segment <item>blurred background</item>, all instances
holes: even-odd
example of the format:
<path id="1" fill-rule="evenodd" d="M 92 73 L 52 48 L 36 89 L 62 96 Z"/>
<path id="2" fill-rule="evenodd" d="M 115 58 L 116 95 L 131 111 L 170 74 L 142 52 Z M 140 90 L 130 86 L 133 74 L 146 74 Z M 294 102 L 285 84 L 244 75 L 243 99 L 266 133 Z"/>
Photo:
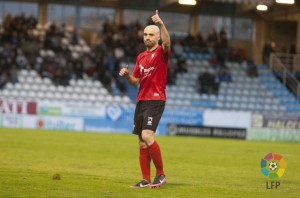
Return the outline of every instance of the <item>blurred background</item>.
<path id="1" fill-rule="evenodd" d="M 151 1 L 129 0 L 32 0 L 24 1 L 0 0 L 0 127 L 122 133 L 131 133 L 133 122 L 133 114 L 138 87 L 133 87 L 117 75 L 120 69 L 128 64 L 132 70 L 138 53 L 145 50 L 143 42 L 143 28 L 151 22 L 150 18 L 157 8 L 168 29 L 172 40 L 172 54 L 168 70 L 167 103 L 165 112 L 157 131 L 158 135 L 186 135 L 236 138 L 252 140 L 285 141 L 300 142 L 300 25 L 300 8 L 299 1 L 287 0 L 205 0 L 191 1 L 196 5 L 185 5 L 176 0 L 157 0 Z"/>

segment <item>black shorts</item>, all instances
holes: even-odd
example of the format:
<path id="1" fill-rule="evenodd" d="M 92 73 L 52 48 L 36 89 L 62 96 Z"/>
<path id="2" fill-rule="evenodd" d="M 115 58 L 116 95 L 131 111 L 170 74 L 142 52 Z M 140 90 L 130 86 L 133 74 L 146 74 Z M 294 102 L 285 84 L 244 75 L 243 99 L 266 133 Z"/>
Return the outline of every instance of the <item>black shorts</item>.
<path id="1" fill-rule="evenodd" d="M 147 101 L 141 101 L 137 103 L 135 111 L 134 120 L 134 125 L 133 134 L 135 134 L 141 136 L 142 129 L 143 130 L 148 129 L 153 131 L 155 132 L 156 130 L 162 115 L 164 111 L 165 105 L 165 101 L 157 100 L 151 100 Z"/>

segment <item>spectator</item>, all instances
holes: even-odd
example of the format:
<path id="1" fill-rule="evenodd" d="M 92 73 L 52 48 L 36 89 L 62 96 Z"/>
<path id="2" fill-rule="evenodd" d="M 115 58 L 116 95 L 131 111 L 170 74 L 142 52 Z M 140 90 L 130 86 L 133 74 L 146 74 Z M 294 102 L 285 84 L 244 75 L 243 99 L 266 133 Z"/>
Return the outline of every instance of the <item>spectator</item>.
<path id="1" fill-rule="evenodd" d="M 177 57 L 182 56 L 184 52 L 183 47 L 180 41 L 181 40 L 176 40 L 173 45 L 173 50 L 175 57 Z"/>
<path id="2" fill-rule="evenodd" d="M 247 69 L 246 71 L 248 76 L 251 77 L 258 77 L 258 73 L 257 68 L 253 61 L 251 60 L 247 60 L 243 62 L 245 63 L 243 64 L 246 64 Z"/>
<path id="3" fill-rule="evenodd" d="M 18 68 L 21 69 L 27 69 L 29 67 L 28 62 L 26 58 L 23 54 L 22 50 L 20 49 L 17 50 L 16 63 Z"/>
<path id="4" fill-rule="evenodd" d="M 71 44 L 76 45 L 79 43 L 79 36 L 77 28 L 75 28 L 72 33 L 71 38 Z"/>
<path id="5" fill-rule="evenodd" d="M 275 52 L 275 48 L 276 46 L 275 42 L 271 41 L 273 42 L 267 41 L 269 42 L 266 42 L 263 48 L 263 64 L 269 65 L 269 60 L 271 53 L 274 53 Z"/>
<path id="6" fill-rule="evenodd" d="M 212 92 L 212 88 L 215 82 L 215 78 L 213 74 L 214 73 L 209 72 L 205 72 L 203 73 L 198 76 L 198 80 L 200 83 L 200 90 L 199 90 L 201 94 L 211 94 Z"/>
<path id="7" fill-rule="evenodd" d="M 231 82 L 232 80 L 231 76 L 229 72 L 228 68 L 224 67 L 223 68 L 219 68 L 217 72 L 216 78 L 216 82 L 220 83 L 223 82 Z"/>
<path id="8" fill-rule="evenodd" d="M 215 47 L 218 42 L 218 36 L 215 28 L 212 28 L 211 31 L 210 31 L 206 41 L 207 41 L 208 46 L 212 49 L 215 49 Z"/>
<path id="9" fill-rule="evenodd" d="M 3 89 L 4 88 L 7 81 L 7 72 L 3 69 L 5 68 L 0 67 L 0 89 Z"/>
<path id="10" fill-rule="evenodd" d="M 104 76 L 100 79 L 99 79 L 107 90 L 111 93 L 112 93 L 112 89 L 111 85 L 112 81 L 112 78 L 109 71 L 107 70 L 105 70 Z"/>

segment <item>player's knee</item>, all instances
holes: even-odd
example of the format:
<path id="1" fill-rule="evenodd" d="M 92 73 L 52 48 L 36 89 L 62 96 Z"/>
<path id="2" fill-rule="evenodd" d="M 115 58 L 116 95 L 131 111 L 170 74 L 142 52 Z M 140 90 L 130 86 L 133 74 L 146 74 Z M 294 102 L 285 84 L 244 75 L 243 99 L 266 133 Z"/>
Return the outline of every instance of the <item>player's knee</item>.
<path id="1" fill-rule="evenodd" d="M 150 130 L 143 130 L 142 133 L 142 138 L 145 143 L 149 145 L 153 143 L 152 142 L 154 141 L 154 132 Z"/>
<path id="2" fill-rule="evenodd" d="M 140 148 L 144 148 L 143 149 L 147 148 L 147 144 L 145 142 L 139 141 L 139 144 Z"/>

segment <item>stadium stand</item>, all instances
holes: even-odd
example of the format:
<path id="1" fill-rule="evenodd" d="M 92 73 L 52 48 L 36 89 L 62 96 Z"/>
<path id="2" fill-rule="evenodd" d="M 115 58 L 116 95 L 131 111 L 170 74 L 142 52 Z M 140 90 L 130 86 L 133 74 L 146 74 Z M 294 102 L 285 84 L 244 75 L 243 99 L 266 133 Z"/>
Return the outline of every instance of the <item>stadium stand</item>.
<path id="1" fill-rule="evenodd" d="M 90 104 L 103 103 L 123 103 L 129 105 L 133 103 L 138 89 L 121 81 L 117 74 L 120 67 L 129 64 L 131 71 L 134 65 L 132 61 L 137 51 L 133 53 L 125 48 L 126 44 L 121 44 L 119 40 L 110 39 L 124 36 L 127 32 L 111 26 L 114 24 L 106 24 L 103 34 L 108 34 L 108 38 L 104 39 L 103 43 L 92 47 L 85 42 L 74 28 L 59 27 L 50 23 L 44 26 L 34 24 L 27 25 L 27 32 L 18 39 L 25 41 L 18 43 L 13 43 L 13 39 L 1 48 L 0 54 L 5 58 L 5 65 L 13 64 L 9 58 L 15 58 L 17 70 L 13 73 L 13 67 L 6 67 L 7 76 L 2 75 L 6 72 L 1 68 L 2 79 L 0 96 L 6 98 L 12 98 L 43 100 L 51 100 Z M 258 77 L 248 75 L 249 64 L 241 57 L 226 61 L 230 53 L 227 46 L 216 45 L 212 48 L 205 44 L 198 34 L 195 38 L 189 34 L 184 40 L 175 40 L 174 54 L 170 62 L 175 72 L 175 81 L 167 85 L 167 107 L 183 109 L 215 109 L 236 110 L 256 112 L 271 112 L 275 114 L 294 113 L 300 112 L 299 100 L 284 86 L 266 66 L 258 66 Z M 198 81 L 200 74 L 211 74 L 216 85 L 213 90 L 205 93 L 200 91 L 204 84 Z M 10 26 L 4 20 L 5 28 L 2 36 L 11 36 Z M 142 28 L 137 24 L 133 29 L 127 28 L 129 32 L 137 34 Z M 29 42 L 33 42 L 33 51 L 29 52 L 23 46 Z M 109 49 L 109 46 L 114 46 L 114 42 L 122 45 L 123 49 L 115 48 Z M 220 71 L 225 72 L 225 76 L 220 76 Z M 136 39 L 132 44 L 139 43 Z M 15 56 L 13 50 L 17 51 Z"/>

